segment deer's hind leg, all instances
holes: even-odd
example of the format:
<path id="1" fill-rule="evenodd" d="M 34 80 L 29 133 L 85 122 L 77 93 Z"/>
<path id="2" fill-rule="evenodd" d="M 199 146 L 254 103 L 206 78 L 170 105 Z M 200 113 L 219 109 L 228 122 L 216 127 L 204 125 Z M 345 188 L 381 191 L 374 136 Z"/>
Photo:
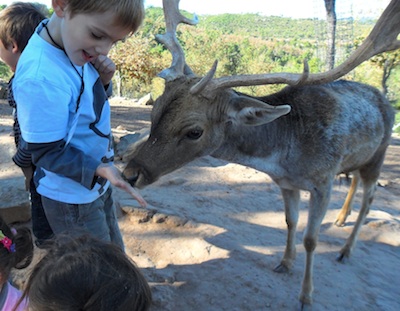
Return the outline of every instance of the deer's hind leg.
<path id="1" fill-rule="evenodd" d="M 347 195 L 344 203 L 339 213 L 335 222 L 335 225 L 340 226 L 344 226 L 345 222 L 347 218 L 351 213 L 354 197 L 360 182 L 360 177 L 358 171 L 354 171 L 353 174 L 351 185 Z"/>
<path id="2" fill-rule="evenodd" d="M 366 181 L 368 182 L 363 181 L 363 196 L 361 208 L 355 225 L 351 234 L 347 240 L 345 244 L 341 250 L 337 259 L 338 261 L 342 261 L 346 258 L 350 257 L 351 252 L 355 246 L 359 233 L 363 224 L 364 224 L 365 220 L 370 208 L 370 204 L 372 203 L 374 194 L 376 189 L 376 181 Z"/>
<path id="3" fill-rule="evenodd" d="M 363 195 L 361 207 L 356 223 L 351 234 L 347 240 L 345 244 L 341 250 L 337 259 L 339 261 L 344 261 L 344 259 L 350 257 L 351 253 L 355 246 L 361 228 L 365 221 L 366 217 L 369 212 L 374 196 L 377 186 L 377 182 L 383 162 L 385 153 L 385 149 L 383 152 L 377 152 L 370 162 L 359 169 L 360 176 L 363 186 Z"/>

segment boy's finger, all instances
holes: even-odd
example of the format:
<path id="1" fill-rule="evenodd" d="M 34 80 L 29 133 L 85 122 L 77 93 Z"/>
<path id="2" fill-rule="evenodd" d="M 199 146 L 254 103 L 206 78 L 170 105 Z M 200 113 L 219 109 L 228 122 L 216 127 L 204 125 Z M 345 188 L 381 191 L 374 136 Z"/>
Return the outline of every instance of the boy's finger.
<path id="1" fill-rule="evenodd" d="M 134 198 L 135 198 L 142 207 L 145 208 L 147 207 L 147 203 L 141 195 L 137 189 L 133 188 L 130 184 L 125 181 L 121 180 L 117 180 L 119 181 L 117 185 L 115 185 L 128 193 Z"/>
<path id="2" fill-rule="evenodd" d="M 147 203 L 144 199 L 139 193 L 139 192 L 135 190 L 135 189 L 131 187 L 132 189 L 130 193 L 131 193 L 131 194 L 138 202 L 143 208 L 146 208 L 147 207 Z"/>

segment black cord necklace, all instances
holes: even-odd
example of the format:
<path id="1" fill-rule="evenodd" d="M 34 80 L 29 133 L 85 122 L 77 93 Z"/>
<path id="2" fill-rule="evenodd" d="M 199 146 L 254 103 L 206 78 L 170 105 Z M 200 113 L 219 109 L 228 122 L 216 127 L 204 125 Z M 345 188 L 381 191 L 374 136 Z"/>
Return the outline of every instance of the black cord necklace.
<path id="1" fill-rule="evenodd" d="M 48 21 L 47 23 L 42 23 L 42 25 L 45 29 L 47 33 L 47 34 L 54 45 L 58 48 L 62 50 L 68 59 L 71 65 L 74 69 L 80 78 L 81 80 L 81 86 L 79 95 L 77 101 L 76 107 L 76 111 L 74 112 L 77 112 L 79 108 L 82 94 L 83 94 L 84 88 L 84 66 L 82 66 L 82 74 L 79 73 L 79 72 L 68 56 L 64 48 L 62 48 L 59 44 L 58 45 L 50 34 L 49 30 L 47 26 Z"/>

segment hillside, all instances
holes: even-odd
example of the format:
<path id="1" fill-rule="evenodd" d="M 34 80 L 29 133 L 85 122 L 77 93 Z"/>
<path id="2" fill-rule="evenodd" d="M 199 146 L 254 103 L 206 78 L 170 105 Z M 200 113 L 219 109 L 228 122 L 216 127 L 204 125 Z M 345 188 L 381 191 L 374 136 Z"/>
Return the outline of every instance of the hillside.
<path id="1" fill-rule="evenodd" d="M 255 37 L 267 40 L 270 39 L 301 39 L 315 40 L 316 36 L 316 28 L 323 27 L 326 21 L 315 19 L 298 19 L 275 16 L 263 16 L 259 14 L 220 14 L 218 15 L 198 15 L 199 21 L 197 28 L 206 31 L 216 31 L 222 34 L 233 34 L 238 36 Z M 353 21 L 353 33 L 355 38 L 360 37 L 364 37 L 372 28 L 376 21 L 367 20 L 357 20 Z M 163 14 L 161 8 L 149 8 L 147 11 L 147 22 L 160 20 L 163 21 Z M 338 30 L 342 29 L 349 24 L 350 20 L 338 20 Z M 194 16 L 188 12 L 183 12 L 186 17 Z M 145 27 L 149 29 L 153 27 Z"/>

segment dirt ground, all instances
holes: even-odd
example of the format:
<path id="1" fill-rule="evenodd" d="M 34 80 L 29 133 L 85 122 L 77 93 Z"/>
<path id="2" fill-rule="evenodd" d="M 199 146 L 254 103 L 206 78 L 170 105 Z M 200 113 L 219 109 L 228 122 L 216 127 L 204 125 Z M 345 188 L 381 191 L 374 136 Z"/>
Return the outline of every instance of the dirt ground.
<path id="1" fill-rule="evenodd" d="M 128 254 L 142 269 L 152 287 L 154 298 L 154 311 L 185 311 L 294 310 L 298 307 L 297 299 L 302 278 L 305 258 L 302 243 L 302 232 L 306 225 L 308 193 L 303 193 L 297 237 L 297 258 L 291 273 L 278 275 L 271 270 L 279 263 L 286 243 L 286 227 L 280 190 L 267 175 L 251 168 L 229 163 L 210 157 L 204 157 L 162 178 L 158 182 L 140 191 L 150 205 L 147 210 L 141 209 L 136 202 L 116 189 L 114 193 L 116 203 L 124 212 L 119 221 Z M 351 258 L 344 264 L 334 261 L 338 252 L 353 228 L 361 200 L 361 190 L 357 194 L 353 211 L 344 227 L 337 227 L 333 224 L 344 200 L 349 185 L 342 179 L 337 178 L 333 192 L 329 209 L 322 225 L 314 263 L 314 310 L 329 311 L 355 310 L 372 311 L 400 311 L 400 168 L 399 163 L 400 137 L 394 135 L 388 151 L 375 199 Z M 0 101 L 0 182 L 3 198 L 26 198 L 21 174 L 9 160 L 13 150 L 12 139 L 9 135 L 12 121 L 10 108 Z M 114 134 L 119 137 L 149 127 L 150 107 L 139 106 L 133 102 L 117 98 L 111 100 Z M 17 275 L 22 281 L 27 271 L 21 271 Z M 42 254 L 36 250 L 37 259 Z M 122 168 L 124 164 L 116 163 Z"/>

